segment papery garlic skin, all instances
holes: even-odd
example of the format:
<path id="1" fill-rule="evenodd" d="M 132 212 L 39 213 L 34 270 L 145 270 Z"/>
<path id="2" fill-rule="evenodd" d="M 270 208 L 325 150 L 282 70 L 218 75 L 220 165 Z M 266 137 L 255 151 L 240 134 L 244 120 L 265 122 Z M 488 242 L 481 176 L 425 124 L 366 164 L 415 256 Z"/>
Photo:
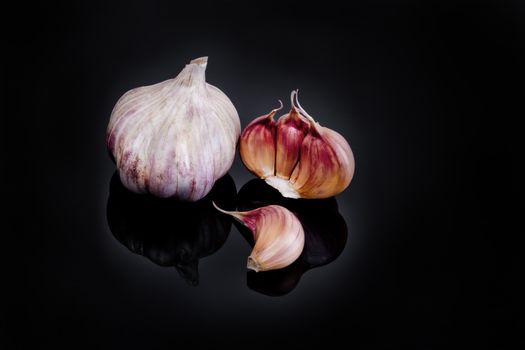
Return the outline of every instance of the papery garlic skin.
<path id="1" fill-rule="evenodd" d="M 256 153 L 258 157 L 246 158 L 244 163 L 250 171 L 260 174 L 265 177 L 273 175 L 275 171 L 275 152 L 276 152 L 274 139 L 275 135 L 275 124 L 273 117 L 282 107 L 282 102 L 280 101 L 281 106 L 271 111 L 269 114 L 261 116 L 252 121 L 244 130 L 241 136 L 239 144 L 240 154 L 252 154 Z"/>
<path id="2" fill-rule="evenodd" d="M 291 186 L 299 194 L 301 198 L 328 198 L 343 191 L 350 183 L 354 173 L 354 161 L 353 154 L 347 142 L 341 135 L 334 131 L 320 126 L 316 126 L 314 131 L 305 137 L 301 147 L 301 157 L 290 178 L 289 182 Z"/>
<path id="3" fill-rule="evenodd" d="M 275 165 L 276 170 L 274 175 L 280 178 L 289 179 L 299 160 L 301 145 L 310 128 L 308 120 L 302 116 L 295 106 L 293 99 L 295 95 L 293 92 L 291 95 L 291 111 L 279 118 L 276 124 L 275 139 L 276 146 Z"/>
<path id="4" fill-rule="evenodd" d="M 301 255 L 304 247 L 305 236 L 303 228 L 297 217 L 287 209 L 281 206 L 275 205 L 271 205 L 244 212 L 232 211 L 225 211 L 219 208 L 214 204 L 217 209 L 226 214 L 233 216 L 251 230 L 254 236 L 255 244 L 249 257 L 248 256 L 247 268 L 257 272 L 280 269 L 290 265 Z"/>
<path id="5" fill-rule="evenodd" d="M 139 193 L 150 193 L 159 197 L 173 197 L 188 201 L 196 201 L 204 197 L 212 188 L 216 180 L 223 176 L 230 168 L 234 160 L 236 144 L 240 134 L 240 122 L 236 109 L 228 98 L 221 90 L 205 82 L 205 71 L 207 63 L 207 56 L 190 61 L 176 78 L 153 85 L 130 90 L 121 97 L 113 109 L 107 130 L 106 142 L 108 149 L 113 156 L 122 182 L 127 189 Z"/>
<path id="6" fill-rule="evenodd" d="M 327 198 L 342 192 L 351 182 L 355 169 L 355 163 L 352 151 L 347 141 L 338 133 L 328 128 L 320 126 L 299 104 L 297 97 L 297 91 L 292 91 L 291 96 L 292 106 L 291 111 L 272 124 L 268 124 L 266 133 L 271 134 L 271 126 L 275 135 L 273 139 L 265 138 L 266 142 L 258 142 L 256 147 L 250 145 L 254 144 L 254 136 L 262 120 L 256 119 L 246 127 L 241 136 L 241 144 L 250 146 L 240 147 L 241 159 L 250 171 L 266 181 L 270 185 L 280 191 L 284 197 L 293 198 Z M 273 152 L 274 148 L 276 153 L 274 163 L 270 165 L 269 156 L 263 158 L 259 155 Z M 259 169 L 271 169 L 275 169 L 273 174 Z M 258 164 L 258 167 L 251 167 L 246 164 Z"/>

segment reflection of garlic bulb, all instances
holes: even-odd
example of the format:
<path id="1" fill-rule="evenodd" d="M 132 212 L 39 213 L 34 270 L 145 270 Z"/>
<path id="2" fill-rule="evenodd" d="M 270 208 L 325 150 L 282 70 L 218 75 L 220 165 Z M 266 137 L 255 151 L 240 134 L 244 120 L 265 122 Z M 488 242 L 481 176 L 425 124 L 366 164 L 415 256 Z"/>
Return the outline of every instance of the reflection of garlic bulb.
<path id="1" fill-rule="evenodd" d="M 107 222 L 110 229 L 115 238 L 132 252 L 145 257 L 159 266 L 174 267 L 183 279 L 191 285 L 199 284 L 199 274 L 198 267 L 201 259 L 215 253 L 225 242 L 231 229 L 232 219 L 221 214 L 212 205 L 212 200 L 217 201 L 222 206 L 230 209 L 235 207 L 236 191 L 234 180 L 228 174 L 216 181 L 214 187 L 206 197 L 199 201 L 192 203 L 183 202 L 178 200 L 166 200 L 150 196 L 146 196 L 133 193 L 123 187 L 117 172 L 111 178 L 107 209 Z"/>
<path id="2" fill-rule="evenodd" d="M 240 121 L 234 106 L 225 94 L 205 81 L 205 71 L 207 63 L 207 56 L 193 60 L 183 69 L 177 77 L 154 85 L 132 89 L 122 96 L 114 107 L 107 130 L 107 147 L 114 158 L 122 181 L 126 188 L 139 193 L 149 193 L 161 197 L 175 197 L 183 200 L 194 201 L 201 199 L 210 191 L 216 180 L 223 176 L 230 168 L 234 159 L 236 143 L 240 133 Z"/>
<path id="3" fill-rule="evenodd" d="M 242 132 L 240 142 L 240 152 L 242 161 L 250 171 L 266 181 L 270 185 L 280 191 L 284 197 L 295 198 L 325 198 L 333 196 L 341 192 L 349 185 L 354 173 L 354 159 L 353 154 L 346 140 L 338 133 L 330 129 L 321 126 L 309 115 L 300 106 L 297 99 L 297 91 L 292 91 L 291 96 L 292 106 L 291 111 L 276 122 L 272 118 L 279 109 L 273 111 L 252 121 Z"/>
<path id="4" fill-rule="evenodd" d="M 296 216 L 287 209 L 281 206 L 275 205 L 271 205 L 244 212 L 232 211 L 225 211 L 219 208 L 214 204 L 219 211 L 232 216 L 236 218 L 252 231 L 254 237 L 255 245 L 248 259 L 247 267 L 257 272 L 283 268 L 293 263 L 301 254 L 304 247 L 305 237 L 303 228 Z"/>

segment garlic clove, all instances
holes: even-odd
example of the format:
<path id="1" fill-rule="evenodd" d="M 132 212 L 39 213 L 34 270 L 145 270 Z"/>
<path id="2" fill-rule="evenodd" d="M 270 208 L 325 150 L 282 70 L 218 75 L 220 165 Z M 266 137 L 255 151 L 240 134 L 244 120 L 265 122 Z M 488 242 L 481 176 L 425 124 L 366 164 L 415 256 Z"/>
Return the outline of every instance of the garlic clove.
<path id="1" fill-rule="evenodd" d="M 240 155 L 243 162 L 250 171 L 259 176 L 273 176 L 275 169 L 275 143 L 274 139 L 275 129 L 275 123 L 272 117 L 284 106 L 280 100 L 280 107 L 273 110 L 268 114 L 257 118 L 250 123 L 242 132 L 239 145 Z M 254 154 L 258 155 L 256 157 L 250 156 Z"/>
<path id="2" fill-rule="evenodd" d="M 309 119 L 311 127 L 310 132 L 303 142 L 301 150 L 303 156 L 302 157 L 290 179 L 290 181 L 297 192 L 301 193 L 301 198 L 327 198 L 335 195 L 343 191 L 350 183 L 353 177 L 355 170 L 355 162 L 353 153 L 348 143 L 342 135 L 331 129 L 319 125 L 300 105 L 297 97 L 296 97 L 299 110 L 305 117 Z"/>
<path id="3" fill-rule="evenodd" d="M 257 272 L 280 269 L 290 265 L 300 256 L 304 246 L 305 237 L 303 227 L 295 215 L 287 209 L 281 206 L 275 205 L 270 205 L 253 210 L 244 212 L 234 211 L 225 211 L 216 206 L 214 202 L 215 207 L 220 211 L 235 218 L 249 228 L 253 235 L 255 244 L 247 262 L 247 268 Z"/>
<path id="4" fill-rule="evenodd" d="M 209 193 L 215 182 L 229 170 L 235 157 L 236 145 L 240 132 L 240 121 L 234 106 L 225 94 L 217 88 L 207 83 L 205 79 L 207 56 L 190 61 L 176 77 L 157 84 L 137 88 L 129 91 L 120 98 L 113 109 L 107 129 L 106 142 L 109 151 L 115 161 L 123 185 L 131 191 L 139 193 L 150 193 L 159 197 L 173 197 L 187 201 L 197 201 Z"/>
<path id="5" fill-rule="evenodd" d="M 317 125 L 313 129 L 315 130 L 305 137 L 301 149 L 301 157 L 290 179 L 290 183 L 294 190 L 298 193 L 301 198 L 327 198 L 343 191 L 349 184 L 352 178 L 354 171 L 354 161 L 352 151 L 342 136 L 334 131 Z"/>
<path id="6" fill-rule="evenodd" d="M 279 119 L 276 124 L 276 153 L 275 176 L 285 179 L 289 179 L 299 159 L 299 154 L 302 142 L 309 128 L 309 123 L 305 118 L 301 116 L 295 105 L 294 100 L 297 91 L 292 91 L 291 98 L 291 111 Z"/>

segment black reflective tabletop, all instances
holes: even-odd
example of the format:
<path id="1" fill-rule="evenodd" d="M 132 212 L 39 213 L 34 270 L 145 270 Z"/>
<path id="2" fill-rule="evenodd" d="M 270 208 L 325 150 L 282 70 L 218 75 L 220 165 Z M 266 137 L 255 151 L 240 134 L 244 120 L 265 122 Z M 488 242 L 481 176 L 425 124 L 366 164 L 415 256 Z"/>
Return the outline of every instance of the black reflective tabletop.
<path id="1" fill-rule="evenodd" d="M 3 246 L 2 349 L 79 347 L 119 349 L 211 348 L 224 345 L 254 348 L 309 347 L 364 349 L 444 349 L 458 344 L 476 348 L 501 348 L 517 334 L 523 334 L 523 316 L 518 307 L 522 251 L 515 223 L 518 182 L 515 142 L 520 139 L 515 120 L 523 115 L 524 7 L 518 2 L 422 1 L 320 2 L 312 6 L 289 2 L 102 2 L 92 1 L 83 3 L 20 5 L 5 15 L 16 19 L 8 31 L 6 63 L 3 70 L 2 156 Z M 190 204 L 132 194 L 123 187 L 105 147 L 105 131 L 113 105 L 129 89 L 173 78 L 190 59 L 208 55 L 207 80 L 227 94 L 237 109 L 243 127 L 287 99 L 293 89 L 299 89 L 302 106 L 322 125 L 336 130 L 349 141 L 356 159 L 356 174 L 349 187 L 336 197 L 320 200 L 288 200 L 246 170 L 237 155 L 232 167 L 204 200 Z M 284 206 L 296 214 L 305 229 L 305 249 L 297 261 L 285 269 L 262 273 L 249 272 L 245 266 L 254 242 L 244 226 L 213 209 L 212 200 L 226 209 L 248 210 L 272 203 Z"/>

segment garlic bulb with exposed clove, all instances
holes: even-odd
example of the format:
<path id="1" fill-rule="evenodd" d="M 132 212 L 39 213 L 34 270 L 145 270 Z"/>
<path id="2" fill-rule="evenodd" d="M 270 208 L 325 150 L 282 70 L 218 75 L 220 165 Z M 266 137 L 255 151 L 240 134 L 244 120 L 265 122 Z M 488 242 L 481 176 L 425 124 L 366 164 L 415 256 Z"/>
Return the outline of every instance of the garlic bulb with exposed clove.
<path id="1" fill-rule="evenodd" d="M 106 141 L 108 149 L 112 155 L 119 171 L 120 178 L 125 187 L 132 191 L 140 193 L 150 193 L 159 197 L 173 197 L 189 201 L 196 201 L 204 197 L 212 188 L 216 180 L 223 176 L 230 168 L 234 160 L 236 145 L 240 132 L 240 122 L 236 109 L 226 95 L 216 87 L 205 82 L 206 56 L 191 61 L 175 78 L 154 85 L 141 87 L 130 90 L 121 97 L 113 109 L 107 130 Z"/>
<path id="2" fill-rule="evenodd" d="M 325 198 L 333 196 L 341 192 L 349 185 L 354 173 L 355 164 L 353 154 L 347 141 L 338 133 L 333 130 L 320 126 L 300 105 L 297 98 L 297 91 L 291 91 L 291 111 L 276 122 L 272 118 L 279 109 L 275 109 L 268 114 L 255 119 L 242 132 L 240 140 L 240 153 L 242 161 L 251 172 L 263 179 L 270 185 L 280 191 L 284 197 L 295 198 Z"/>
<path id="3" fill-rule="evenodd" d="M 305 236 L 303 228 L 300 222 L 294 214 L 284 207 L 276 205 L 271 205 L 244 212 L 232 211 L 225 211 L 216 206 L 214 202 L 215 207 L 220 211 L 237 219 L 253 232 L 255 244 L 251 253 L 248 259 L 247 268 L 251 269 L 257 272 L 283 268 L 293 263 L 300 255 L 304 247 Z"/>

